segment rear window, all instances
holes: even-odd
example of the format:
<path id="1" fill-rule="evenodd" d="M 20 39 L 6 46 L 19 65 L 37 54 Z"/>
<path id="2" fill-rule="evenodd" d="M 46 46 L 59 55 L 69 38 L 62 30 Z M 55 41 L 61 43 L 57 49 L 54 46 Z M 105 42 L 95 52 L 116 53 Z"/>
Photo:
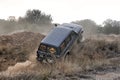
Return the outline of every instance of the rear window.
<path id="1" fill-rule="evenodd" d="M 50 53 L 55 54 L 56 53 L 56 49 L 52 47 L 48 47 L 47 51 Z"/>
<path id="2" fill-rule="evenodd" d="M 40 50 L 44 52 L 46 52 L 46 48 L 47 50 L 46 45 L 41 44 L 39 47 L 39 51 Z"/>
<path id="3" fill-rule="evenodd" d="M 43 44 L 42 43 L 39 47 L 39 50 L 45 52 L 52 53 L 50 54 L 55 54 L 57 52 L 56 49 L 56 48 L 49 46 L 47 46 Z"/>

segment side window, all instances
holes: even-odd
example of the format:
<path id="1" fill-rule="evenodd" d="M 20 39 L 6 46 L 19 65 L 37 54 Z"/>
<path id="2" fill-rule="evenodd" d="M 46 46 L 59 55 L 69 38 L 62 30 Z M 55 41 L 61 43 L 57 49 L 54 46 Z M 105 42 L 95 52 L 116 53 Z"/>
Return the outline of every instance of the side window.
<path id="1" fill-rule="evenodd" d="M 71 36 L 70 34 L 60 46 L 62 52 L 70 41 L 71 40 Z"/>
<path id="2" fill-rule="evenodd" d="M 70 35 L 66 38 L 65 42 L 66 40 L 66 45 L 70 42 L 71 38 L 71 35 Z"/>
<path id="3" fill-rule="evenodd" d="M 71 34 L 71 38 L 73 38 L 75 36 L 75 32 L 72 32 Z"/>
<path id="4" fill-rule="evenodd" d="M 62 52 L 64 50 L 66 46 L 64 41 L 60 46 Z"/>

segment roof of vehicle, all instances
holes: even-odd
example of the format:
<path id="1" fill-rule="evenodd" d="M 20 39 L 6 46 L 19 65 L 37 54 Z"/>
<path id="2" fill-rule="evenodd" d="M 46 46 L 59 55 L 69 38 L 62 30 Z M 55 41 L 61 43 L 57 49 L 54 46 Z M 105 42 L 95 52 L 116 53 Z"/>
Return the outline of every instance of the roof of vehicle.
<path id="1" fill-rule="evenodd" d="M 83 30 L 82 26 L 72 23 L 65 23 L 60 26 L 62 26 L 72 29 L 74 32 L 79 33 L 80 31 L 84 31 Z"/>
<path id="2" fill-rule="evenodd" d="M 65 23 L 61 25 L 56 26 L 58 27 L 53 28 L 53 29 L 41 42 L 41 43 L 54 46 L 59 47 L 61 44 L 72 31 L 76 32 L 74 33 L 80 33 L 78 32 L 82 31 L 82 26 L 75 24 L 71 23 L 67 24 L 69 23 Z"/>
<path id="3" fill-rule="evenodd" d="M 41 43 L 54 46 L 59 47 L 60 45 L 65 39 L 72 31 L 71 29 L 63 27 L 63 26 L 59 27 L 55 27 L 45 38 L 41 41 Z"/>

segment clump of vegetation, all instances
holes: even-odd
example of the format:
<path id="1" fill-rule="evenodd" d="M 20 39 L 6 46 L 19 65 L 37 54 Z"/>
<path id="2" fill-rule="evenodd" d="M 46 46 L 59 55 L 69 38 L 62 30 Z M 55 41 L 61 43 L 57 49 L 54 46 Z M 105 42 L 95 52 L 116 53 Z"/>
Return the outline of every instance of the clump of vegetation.
<path id="1" fill-rule="evenodd" d="M 97 34 L 108 34 L 106 35 L 110 34 L 114 34 L 119 35 L 120 33 L 120 21 L 112 20 L 113 19 L 108 19 L 103 22 L 103 24 L 99 25 L 95 23 L 95 21 L 88 19 L 84 19 L 86 20 L 80 20 L 72 22 L 83 26 L 85 32 L 84 33 L 85 37 L 86 36 Z"/>
<path id="2" fill-rule="evenodd" d="M 13 18 L 11 18 L 7 20 L 0 19 L 0 34 L 6 34 L 19 31 L 26 31 L 39 32 L 43 33 L 44 32 L 48 32 L 52 27 L 52 19 L 51 15 L 43 13 L 43 12 L 37 9 L 32 9 L 34 10 L 27 10 L 25 16 L 23 17 L 19 17 L 18 21 L 13 15 Z"/>

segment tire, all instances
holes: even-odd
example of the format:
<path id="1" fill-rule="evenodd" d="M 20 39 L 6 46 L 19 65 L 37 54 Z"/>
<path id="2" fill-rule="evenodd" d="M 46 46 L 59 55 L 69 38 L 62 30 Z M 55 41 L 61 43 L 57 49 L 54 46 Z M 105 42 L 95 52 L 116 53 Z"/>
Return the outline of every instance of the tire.
<path id="1" fill-rule="evenodd" d="M 42 63 L 43 61 L 43 59 L 42 58 L 36 57 L 36 60 Z"/>
<path id="2" fill-rule="evenodd" d="M 70 62 L 70 52 L 68 52 L 65 56 L 64 58 L 64 62 Z"/>

